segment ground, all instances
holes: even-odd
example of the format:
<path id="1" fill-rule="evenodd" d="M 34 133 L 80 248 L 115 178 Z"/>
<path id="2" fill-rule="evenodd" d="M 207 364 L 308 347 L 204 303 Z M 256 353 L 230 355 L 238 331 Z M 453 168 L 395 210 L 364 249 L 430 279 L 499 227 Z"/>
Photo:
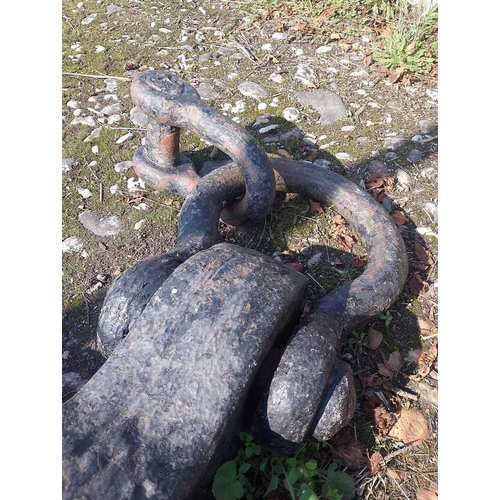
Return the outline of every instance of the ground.
<path id="1" fill-rule="evenodd" d="M 116 275 L 140 260 L 175 247 L 178 216 L 183 201 L 180 196 L 156 192 L 148 186 L 132 193 L 127 187 L 127 178 L 137 179 L 132 169 L 118 173 L 113 166 L 131 159 L 146 131 L 131 120 L 130 71 L 169 70 L 197 88 L 204 82 L 218 95 L 206 102 L 215 109 L 239 120 L 262 144 L 269 155 L 311 161 L 328 160 L 329 168 L 368 190 L 380 202 L 388 203 L 406 245 L 410 267 L 407 284 L 398 300 L 383 314 L 346 339 L 343 353 L 356 374 L 358 405 L 352 424 L 316 456 L 325 469 L 334 462 L 354 478 L 358 498 L 431 498 L 437 483 L 437 383 L 438 259 L 437 70 L 424 75 L 386 70 L 373 61 L 374 45 L 383 29 L 373 12 L 349 11 L 300 10 L 275 2 L 156 2 L 64 0 L 63 26 L 62 156 L 77 160 L 62 181 L 63 213 L 62 238 L 80 237 L 84 245 L 76 252 L 63 253 L 63 401 L 68 399 L 105 361 L 96 347 L 96 323 L 105 294 Z M 220 222 L 220 240 L 248 246 L 300 268 L 310 279 L 308 305 L 332 288 L 361 274 L 365 251 L 348 226 L 333 211 L 299 195 L 277 195 L 271 215 L 254 226 L 233 228 Z M 318 112 L 297 102 L 295 93 L 325 88 L 341 96 L 349 116 L 328 125 L 320 125 Z M 80 224 L 78 214 L 88 209 L 103 217 L 118 215 L 124 230 L 115 236 L 97 236 Z M 209 159 L 213 149 L 192 133 L 182 133 L 181 150 L 199 167 Z M 265 109 L 258 109 L 259 101 L 242 95 L 236 87 L 244 81 L 258 82 L 268 89 Z M 123 104 L 120 121 L 112 124 L 98 111 L 114 101 Z M 298 127 L 303 136 L 272 143 L 263 138 Z M 93 126 L 71 123 L 76 117 L 69 101 L 76 101 L 82 117 L 102 118 Z M 264 135 L 252 126 L 260 116 L 268 116 L 268 123 L 279 127 Z M 283 109 L 295 106 L 301 113 L 295 124 L 283 119 Z M 306 86 L 296 76 L 300 64 L 313 70 Z M 407 414 L 424 421 L 417 429 L 404 425 Z M 84 139 L 101 124 L 101 135 L 85 143 Z M 117 77 L 117 90 L 109 90 L 107 77 Z M 118 145 L 117 140 L 130 131 L 134 136 Z M 275 498 L 289 498 L 282 488 L 275 491 Z M 233 110 L 239 100 L 246 102 L 243 112 Z M 93 195 L 84 199 L 80 190 L 88 189 Z M 287 39 L 272 38 L 274 33 L 286 33 Z M 322 46 L 334 47 L 330 52 L 316 52 Z M 96 19 L 87 24 L 84 20 L 95 13 Z M 319 2 L 324 7 L 342 2 Z M 116 195 L 109 189 L 118 186 Z"/>

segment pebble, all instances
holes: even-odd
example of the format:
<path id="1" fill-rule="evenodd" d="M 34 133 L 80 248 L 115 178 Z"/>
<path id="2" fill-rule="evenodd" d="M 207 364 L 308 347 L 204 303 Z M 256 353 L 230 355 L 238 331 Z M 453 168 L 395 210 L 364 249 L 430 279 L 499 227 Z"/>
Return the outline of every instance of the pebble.
<path id="1" fill-rule="evenodd" d="M 70 125 L 84 125 L 92 127 L 96 128 L 94 127 L 98 126 L 96 121 L 92 116 L 82 117 L 78 117 L 74 118 L 70 123 Z"/>
<path id="2" fill-rule="evenodd" d="M 394 100 L 391 100 L 387 102 L 387 106 L 391 109 L 396 110 L 401 110 L 403 109 L 402 106 L 399 102 Z"/>
<path id="3" fill-rule="evenodd" d="M 387 176 L 389 173 L 387 166 L 382 162 L 378 160 L 374 160 L 370 162 L 369 167 L 371 172 L 384 176 Z"/>
<path id="4" fill-rule="evenodd" d="M 355 158 L 350 154 L 346 152 L 340 152 L 335 154 L 335 157 L 340 160 L 355 161 Z"/>
<path id="5" fill-rule="evenodd" d="M 101 45 L 97 45 L 94 50 L 94 53 L 100 53 L 106 50 L 106 48 L 105 47 Z"/>
<path id="6" fill-rule="evenodd" d="M 270 80 L 276 83 L 283 83 L 284 79 L 282 75 L 279 73 L 274 73 L 274 72 L 269 76 L 269 80 Z"/>
<path id="7" fill-rule="evenodd" d="M 89 189 L 85 188 L 77 188 L 77 191 L 80 196 L 82 196 L 82 198 L 87 199 L 92 196 L 92 194 Z"/>
<path id="8" fill-rule="evenodd" d="M 213 55 L 210 53 L 203 53 L 205 54 L 201 54 L 198 58 L 198 62 L 202 63 L 209 62 L 213 59 Z"/>
<path id="9" fill-rule="evenodd" d="M 76 158 L 70 157 L 71 158 L 62 159 L 62 175 L 63 177 L 70 171 L 73 166 L 77 164 L 77 162 Z"/>
<path id="10" fill-rule="evenodd" d="M 79 116 L 83 113 L 83 109 L 76 109 L 73 111 L 73 115 L 75 116 Z"/>
<path id="11" fill-rule="evenodd" d="M 316 77 L 313 69 L 306 65 L 300 64 L 297 68 L 294 78 L 300 82 L 303 85 L 307 87 L 313 85 L 314 80 Z"/>
<path id="12" fill-rule="evenodd" d="M 437 170 L 433 167 L 428 167 L 421 171 L 421 176 L 428 179 L 434 179 L 438 174 Z"/>
<path id="13" fill-rule="evenodd" d="M 341 131 L 344 132 L 350 132 L 355 130 L 357 128 L 353 125 L 349 125 L 341 127 Z"/>
<path id="14" fill-rule="evenodd" d="M 438 221 L 438 206 L 433 202 L 426 202 L 423 207 L 423 208 L 433 216 L 435 222 L 437 223 Z"/>
<path id="15" fill-rule="evenodd" d="M 420 150 L 414 149 L 413 149 L 408 153 L 407 158 L 407 160 L 412 163 L 417 163 L 421 161 L 423 156 L 423 154 Z"/>
<path id="16" fill-rule="evenodd" d="M 412 183 L 412 179 L 410 175 L 405 171 L 403 169 L 399 169 L 395 172 L 395 176 L 397 180 L 399 185 L 400 185 L 404 188 L 408 188 L 410 187 Z"/>
<path id="17" fill-rule="evenodd" d="M 119 173 L 123 172 L 133 167 L 133 161 L 129 161 L 123 161 L 115 164 L 114 166 L 114 170 Z"/>
<path id="18" fill-rule="evenodd" d="M 127 187 L 128 191 L 132 193 L 132 192 L 141 191 L 145 189 L 145 183 L 139 177 L 137 180 L 133 177 L 127 179 Z"/>
<path id="19" fill-rule="evenodd" d="M 390 198 L 387 197 L 382 200 L 381 204 L 386 211 L 390 214 L 392 211 L 392 203 L 390 199 Z"/>
<path id="20" fill-rule="evenodd" d="M 415 135 L 410 139 L 414 142 L 421 142 L 426 138 L 422 135 L 418 134 L 419 135 Z"/>
<path id="21" fill-rule="evenodd" d="M 84 243 L 82 239 L 78 237 L 72 236 L 71 236 L 62 241 L 62 252 L 65 253 L 74 252 L 78 251 L 83 248 Z"/>
<path id="22" fill-rule="evenodd" d="M 116 144 L 121 144 L 126 141 L 134 137 L 134 134 L 130 132 L 125 134 L 118 139 L 117 138 Z"/>
<path id="23" fill-rule="evenodd" d="M 337 121 L 347 116 L 347 110 L 341 98 L 333 92 L 326 90 L 319 89 L 311 92 L 307 92 L 305 91 L 296 93 L 295 98 L 302 104 L 313 108 L 320 113 L 319 125 L 328 125 Z"/>
<path id="24" fill-rule="evenodd" d="M 202 100 L 211 100 L 221 97 L 219 96 L 221 95 L 214 91 L 213 87 L 210 84 L 206 83 L 201 83 L 196 90 L 197 90 Z"/>
<path id="25" fill-rule="evenodd" d="M 118 12 L 119 8 L 119 7 L 113 4 L 111 4 L 106 7 L 106 12 L 107 16 L 110 16 L 115 13 Z"/>
<path id="26" fill-rule="evenodd" d="M 261 46 L 261 48 L 262 50 L 267 51 L 272 51 L 274 48 L 272 44 L 268 43 Z"/>
<path id="27" fill-rule="evenodd" d="M 113 195 L 119 192 L 120 192 L 119 186 L 116 184 L 115 184 L 111 186 L 109 190 L 112 195 L 113 193 Z"/>
<path id="28" fill-rule="evenodd" d="M 78 219 L 83 226 L 94 234 L 101 236 L 111 236 L 119 234 L 123 230 L 123 226 L 119 218 L 115 215 L 102 219 L 96 214 L 91 211 L 85 211 L 78 216 Z"/>
<path id="29" fill-rule="evenodd" d="M 122 119 L 122 115 L 118 114 L 114 114 L 108 117 L 108 125 L 113 125 L 111 124 L 119 123 Z"/>
<path id="30" fill-rule="evenodd" d="M 92 153 L 97 154 L 99 153 L 99 147 L 97 145 L 93 145 L 91 149 Z"/>
<path id="31" fill-rule="evenodd" d="M 138 107 L 136 106 L 131 109 L 130 114 L 130 119 L 132 123 L 140 127 L 147 127 L 149 120 L 148 116 Z"/>
<path id="32" fill-rule="evenodd" d="M 306 146 L 310 146 L 311 147 L 316 145 L 317 143 L 318 142 L 314 139 L 309 137 L 304 137 L 302 140 L 302 141 Z"/>
<path id="33" fill-rule="evenodd" d="M 438 90 L 436 89 L 427 89 L 426 91 L 426 95 L 435 101 L 438 101 Z"/>
<path id="34" fill-rule="evenodd" d="M 267 104 L 265 103 L 259 103 L 257 107 L 259 111 L 260 110 L 265 110 L 267 108 Z"/>
<path id="35" fill-rule="evenodd" d="M 277 124 L 273 124 L 265 127 L 260 128 L 258 131 L 259 133 L 264 134 L 272 130 L 279 128 L 279 125 Z"/>
<path id="36" fill-rule="evenodd" d="M 332 51 L 333 49 L 333 47 L 331 46 L 321 46 L 317 48 L 316 51 L 317 54 L 324 54 Z"/>
<path id="37" fill-rule="evenodd" d="M 288 35 L 284 33 L 276 32 L 275 34 L 274 32 L 271 38 L 274 40 L 284 40 L 289 37 L 288 36 Z"/>
<path id="38" fill-rule="evenodd" d="M 288 107 L 283 110 L 283 117 L 287 120 L 292 122 L 297 121 L 300 117 L 300 111 L 296 108 L 292 107 Z"/>
<path id="39" fill-rule="evenodd" d="M 434 128 L 433 123 L 428 120 L 422 120 L 418 122 L 419 129 L 422 134 L 430 134 L 433 132 Z"/>
<path id="40" fill-rule="evenodd" d="M 425 227 L 417 227 L 416 230 L 417 233 L 422 235 L 425 236 L 432 236 L 437 238 L 438 236 L 439 235 L 430 229 L 431 228 Z"/>
<path id="41" fill-rule="evenodd" d="M 237 100 L 239 101 L 236 101 L 234 106 L 232 107 L 231 108 L 231 112 L 234 113 L 240 113 L 246 110 L 246 102 L 242 100 Z"/>
<path id="42" fill-rule="evenodd" d="M 302 48 L 300 48 L 292 47 L 291 49 L 294 54 L 294 55 L 299 56 L 304 54 L 304 52 Z"/>
<path id="43" fill-rule="evenodd" d="M 393 150 L 401 147 L 405 145 L 407 141 L 403 138 L 399 137 L 390 137 L 385 139 L 384 144 L 384 148 Z"/>
<path id="44" fill-rule="evenodd" d="M 262 85 L 257 83 L 251 82 L 242 82 L 238 87 L 238 89 L 242 95 L 253 98 L 254 99 L 259 100 L 267 96 L 268 92 L 266 88 Z"/>
<path id="45" fill-rule="evenodd" d="M 99 137 L 101 135 L 103 128 L 104 127 L 99 127 L 95 129 L 82 141 L 85 142 L 90 142 L 95 139 Z"/>
<path id="46" fill-rule="evenodd" d="M 112 115 L 121 112 L 124 108 L 123 104 L 119 103 L 115 103 L 104 107 L 100 112 L 105 115 Z"/>
<path id="47" fill-rule="evenodd" d="M 88 25 L 92 23 L 97 17 L 98 13 L 94 13 L 84 18 L 81 22 L 82 25 Z"/>
<path id="48" fill-rule="evenodd" d="M 80 103 L 75 100 L 71 99 L 66 103 L 67 107 L 74 109 L 77 109 L 80 105 Z"/>

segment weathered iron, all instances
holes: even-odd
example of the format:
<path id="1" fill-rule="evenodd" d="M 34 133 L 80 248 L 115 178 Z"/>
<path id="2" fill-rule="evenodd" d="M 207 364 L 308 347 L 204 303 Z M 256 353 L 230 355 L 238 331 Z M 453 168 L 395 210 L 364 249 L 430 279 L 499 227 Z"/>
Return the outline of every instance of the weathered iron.
<path id="1" fill-rule="evenodd" d="M 246 190 L 242 199 L 234 201 L 224 209 L 222 216 L 226 222 L 235 225 L 257 222 L 268 214 L 274 201 L 275 181 L 266 153 L 252 135 L 232 120 L 216 111 L 201 101 L 196 89 L 174 75 L 163 71 L 150 71 L 142 74 L 132 82 L 131 96 L 135 104 L 141 108 L 150 118 L 144 147 L 140 147 L 134 156 L 134 167 L 138 175 L 146 182 L 160 191 L 170 191 L 185 196 L 189 193 L 199 178 L 191 162 L 179 153 L 179 128 L 185 128 L 193 132 L 230 156 L 240 168 L 244 176 Z"/>
<path id="2" fill-rule="evenodd" d="M 134 101 L 151 116 L 144 148 L 140 148 L 134 157 L 135 172 L 154 187 L 186 196 L 179 218 L 178 241 L 173 250 L 140 262 L 123 273 L 110 288 L 101 312 L 98 329 L 98 346 L 108 360 L 86 386 L 63 406 L 64 498 L 205 498 L 213 472 L 229 455 L 235 444 L 250 390 L 257 399 L 255 414 L 248 424 L 259 443 L 277 453 L 291 454 L 304 439 L 327 440 L 348 423 L 354 412 L 355 398 L 352 370 L 338 358 L 338 348 L 349 332 L 389 307 L 398 298 L 407 276 L 408 266 L 404 243 L 390 216 L 366 193 L 338 174 L 305 162 L 269 158 L 233 121 L 218 117 L 198 99 L 195 89 L 166 72 L 147 72 L 132 84 Z M 305 278 L 257 253 L 216 244 L 218 220 L 223 214 L 232 223 L 257 220 L 271 205 L 275 190 L 302 194 L 334 208 L 355 230 L 368 253 L 368 264 L 360 277 L 328 293 L 299 321 Z M 189 160 L 179 153 L 179 128 L 187 127 L 230 155 L 235 161 L 200 177 Z M 241 267 L 248 259 L 249 274 L 245 280 L 231 268 L 233 260 Z M 266 187 L 263 197 L 254 196 L 262 182 Z M 252 326 L 252 321 L 261 325 L 258 334 Z M 250 313 L 241 310 L 243 303 L 249 304 Z M 271 168 L 273 180 L 269 181 L 267 167 Z M 266 205 L 259 215 L 256 206 Z M 283 274 L 283 282 L 273 279 Z"/>

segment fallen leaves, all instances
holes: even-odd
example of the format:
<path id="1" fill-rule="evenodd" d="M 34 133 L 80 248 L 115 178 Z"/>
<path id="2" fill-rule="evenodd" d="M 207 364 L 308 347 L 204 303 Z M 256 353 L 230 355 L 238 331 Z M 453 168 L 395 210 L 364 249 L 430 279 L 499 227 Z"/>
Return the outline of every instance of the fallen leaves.
<path id="1" fill-rule="evenodd" d="M 403 365 L 404 361 L 402 356 L 399 351 L 394 351 L 396 352 L 391 353 L 387 359 L 382 363 L 377 363 L 379 374 L 388 378 L 390 378 L 396 373 L 400 371 Z"/>
<path id="2" fill-rule="evenodd" d="M 384 461 L 383 457 L 380 452 L 376 452 L 368 457 L 368 468 L 371 474 L 375 475 L 379 473 L 384 473 L 387 469 L 386 465 Z"/>
<path id="3" fill-rule="evenodd" d="M 429 251 L 421 245 L 415 241 L 414 247 L 415 253 L 418 260 L 411 263 L 412 267 L 421 271 L 427 270 L 429 266 L 431 266 L 434 262 L 431 255 Z"/>
<path id="4" fill-rule="evenodd" d="M 366 335 L 364 339 L 367 345 L 370 349 L 374 350 L 378 348 L 383 339 L 383 334 L 380 332 L 370 327 L 367 327 L 366 331 Z"/>
<path id="5" fill-rule="evenodd" d="M 353 440 L 349 428 L 345 427 L 336 434 L 333 437 L 329 442 L 331 446 L 331 452 L 334 458 L 341 460 L 348 466 L 357 466 L 364 460 L 364 455 L 359 442 Z"/>
<path id="6" fill-rule="evenodd" d="M 418 296 L 429 291 L 430 287 L 429 283 L 422 278 L 419 274 L 413 274 L 408 281 L 408 287 L 411 293 Z"/>
<path id="7" fill-rule="evenodd" d="M 438 500 L 438 491 L 437 487 L 433 487 L 429 489 L 423 488 L 421 488 L 416 491 L 416 500 Z"/>
<path id="8" fill-rule="evenodd" d="M 337 214 L 331 218 L 331 225 L 330 229 L 328 233 L 331 237 L 335 238 L 337 242 L 344 251 L 349 252 L 353 247 L 356 242 L 354 238 L 347 234 L 347 225 L 345 220 L 341 216 Z"/>
<path id="9" fill-rule="evenodd" d="M 403 408 L 399 417 L 395 424 L 389 431 L 388 436 L 399 441 L 401 441 L 405 444 L 410 444 L 420 446 L 423 440 L 428 440 L 431 436 L 429 425 L 426 418 L 423 413 L 415 409 L 407 409 Z"/>
<path id="10" fill-rule="evenodd" d="M 438 342 L 436 338 L 433 343 L 431 348 L 427 351 L 421 354 L 418 360 L 418 369 L 416 374 L 410 376 L 410 379 L 418 381 L 424 378 L 429 374 L 431 370 L 436 369 L 437 371 L 438 361 Z"/>

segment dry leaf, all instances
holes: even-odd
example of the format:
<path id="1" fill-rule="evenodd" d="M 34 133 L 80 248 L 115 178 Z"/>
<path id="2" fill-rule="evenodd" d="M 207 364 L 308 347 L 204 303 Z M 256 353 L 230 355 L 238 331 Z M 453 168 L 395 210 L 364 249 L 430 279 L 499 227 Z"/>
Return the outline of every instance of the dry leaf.
<path id="1" fill-rule="evenodd" d="M 431 256 L 430 252 L 421 245 L 419 243 L 415 242 L 414 246 L 416 255 L 420 262 L 425 263 L 423 264 L 431 265 L 433 264 L 433 260 Z"/>
<path id="2" fill-rule="evenodd" d="M 379 473 L 384 473 L 386 470 L 386 465 L 382 456 L 380 452 L 376 452 L 368 457 L 368 467 L 371 474 L 375 475 Z"/>
<path id="3" fill-rule="evenodd" d="M 428 423 L 424 415 L 420 411 L 413 409 L 405 409 L 403 408 L 398 420 L 388 432 L 388 436 L 406 444 L 421 445 L 423 440 L 428 440 L 431 436 Z"/>
<path id="4" fill-rule="evenodd" d="M 311 199 L 309 199 L 309 204 L 310 214 L 314 215 L 315 214 L 319 214 L 324 213 L 324 209 L 322 208 L 320 204 Z"/>
<path id="5" fill-rule="evenodd" d="M 363 460 L 364 456 L 359 443 L 352 439 L 351 433 L 347 427 L 345 427 L 336 434 L 333 437 L 329 442 L 331 446 L 331 452 L 334 457 L 339 459 L 349 466 L 358 466 Z"/>
<path id="6" fill-rule="evenodd" d="M 337 234 L 337 240 L 338 242 L 342 247 L 345 251 L 350 251 L 350 250 L 353 246 L 355 242 L 353 238 L 348 235 L 342 233 L 338 233 L 340 234 Z"/>
<path id="7" fill-rule="evenodd" d="M 383 334 L 380 332 L 370 327 L 368 327 L 366 332 L 366 336 L 364 340 L 365 340 L 368 347 L 373 350 L 377 349 L 383 339 Z"/>
<path id="8" fill-rule="evenodd" d="M 338 45 L 342 50 L 346 51 L 346 52 L 350 50 L 352 46 L 349 43 L 345 42 L 339 42 Z"/>
<path id="9" fill-rule="evenodd" d="M 437 487 L 433 487 L 430 489 L 421 488 L 416 491 L 416 500 L 438 500 L 438 492 Z"/>
<path id="10" fill-rule="evenodd" d="M 352 267 L 360 269 L 359 268 L 365 267 L 364 266 L 365 264 L 363 260 L 358 256 L 354 256 L 352 260 Z"/>
<path id="11" fill-rule="evenodd" d="M 395 351 L 389 355 L 388 359 L 383 362 L 385 363 L 378 363 L 378 371 L 381 375 L 389 378 L 393 376 L 396 372 L 400 371 L 403 365 L 403 359 L 401 353 Z"/>
<path id="12" fill-rule="evenodd" d="M 410 55 L 414 53 L 416 48 L 416 45 L 414 41 L 413 41 L 407 45 L 404 50 L 407 55 Z"/>
<path id="13" fill-rule="evenodd" d="M 418 296 L 428 291 L 429 289 L 429 283 L 423 280 L 419 274 L 415 274 L 408 280 L 408 286 L 410 290 L 413 294 Z"/>
<path id="14" fill-rule="evenodd" d="M 410 363 L 414 363 L 418 364 L 423 351 L 419 348 L 420 349 L 410 350 L 404 360 Z"/>
<path id="15" fill-rule="evenodd" d="M 400 480 L 404 481 L 408 479 L 411 475 L 406 471 L 397 471 L 393 469 L 387 469 L 387 475 L 396 480 Z"/>
<path id="16" fill-rule="evenodd" d="M 391 213 L 391 215 L 397 227 L 401 227 L 403 225 L 407 222 L 407 219 L 403 212 L 399 211 L 394 211 L 396 212 Z"/>
<path id="17" fill-rule="evenodd" d="M 333 16 L 335 13 L 335 9 L 331 8 L 332 7 L 328 7 L 324 9 L 323 10 L 318 16 L 318 19 L 321 19 L 326 20 Z"/>
<path id="18" fill-rule="evenodd" d="M 438 344 L 437 340 L 436 340 L 430 350 L 426 352 L 420 357 L 419 361 L 419 365 L 418 370 L 416 374 L 409 377 L 413 380 L 420 380 L 427 376 L 434 366 L 435 368 L 437 364 L 438 352 Z"/>
<path id="19" fill-rule="evenodd" d="M 392 428 L 397 422 L 395 421 L 397 420 L 395 415 L 384 408 L 385 407 L 380 406 L 373 410 L 373 420 L 376 427 L 380 435 L 383 436 L 387 435 Z"/>
<path id="20" fill-rule="evenodd" d="M 269 9 L 263 9 L 261 12 L 261 17 L 264 21 L 265 20 L 269 17 L 270 11 Z"/>
<path id="21" fill-rule="evenodd" d="M 373 59 L 371 55 L 367 55 L 363 60 L 363 62 L 362 60 L 363 66 L 368 67 L 373 63 Z"/>

